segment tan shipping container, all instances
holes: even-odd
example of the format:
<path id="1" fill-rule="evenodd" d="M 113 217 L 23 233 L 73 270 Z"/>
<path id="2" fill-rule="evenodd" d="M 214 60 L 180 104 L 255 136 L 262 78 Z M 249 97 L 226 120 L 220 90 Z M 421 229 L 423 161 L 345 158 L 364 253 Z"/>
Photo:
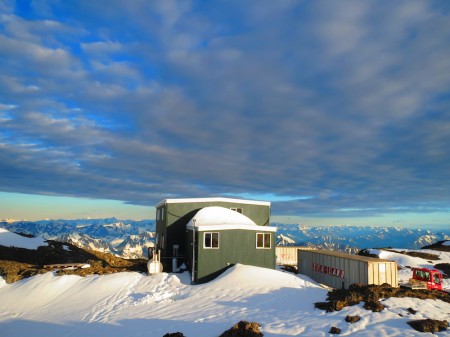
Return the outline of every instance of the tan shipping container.
<path id="1" fill-rule="evenodd" d="M 297 252 L 299 249 L 306 250 L 304 249 L 309 250 L 313 249 L 306 246 L 276 246 L 276 261 L 277 265 L 284 265 L 297 266 L 298 264 L 297 260 L 298 256 Z"/>
<path id="2" fill-rule="evenodd" d="M 322 250 L 298 250 L 298 272 L 308 276 L 318 282 L 334 288 L 347 288 L 352 284 L 357 283 L 369 285 L 370 284 L 380 285 L 386 283 L 394 287 L 398 287 L 397 266 L 396 262 L 369 257 Z"/>

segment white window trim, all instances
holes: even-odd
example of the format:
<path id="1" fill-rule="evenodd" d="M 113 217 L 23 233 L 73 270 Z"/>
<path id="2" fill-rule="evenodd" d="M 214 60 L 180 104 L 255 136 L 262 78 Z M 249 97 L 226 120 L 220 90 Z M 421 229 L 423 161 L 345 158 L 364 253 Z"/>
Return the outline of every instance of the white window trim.
<path id="1" fill-rule="evenodd" d="M 218 232 L 204 232 L 203 239 L 203 248 L 206 249 L 220 249 L 220 233 Z M 206 236 L 207 234 L 211 234 L 211 246 L 213 241 L 212 238 L 213 233 L 218 235 L 218 246 L 216 247 L 206 247 Z"/>
<path id="2" fill-rule="evenodd" d="M 271 249 L 271 241 L 272 243 L 271 233 L 256 232 L 256 249 Z M 263 247 L 258 247 L 258 235 L 263 235 Z M 268 234 L 269 236 L 269 247 L 264 247 L 265 245 L 265 235 Z"/>

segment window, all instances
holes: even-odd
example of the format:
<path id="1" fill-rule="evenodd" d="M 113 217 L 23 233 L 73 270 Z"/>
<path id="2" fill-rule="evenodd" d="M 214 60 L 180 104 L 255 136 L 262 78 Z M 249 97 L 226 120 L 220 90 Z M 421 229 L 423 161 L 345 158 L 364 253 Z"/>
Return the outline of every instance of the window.
<path id="1" fill-rule="evenodd" d="M 271 247 L 271 234 L 269 233 L 257 233 L 256 236 L 256 248 L 261 249 L 270 249 Z"/>
<path id="2" fill-rule="evenodd" d="M 159 207 L 161 208 L 157 208 L 156 213 L 156 220 L 164 220 L 164 207 Z"/>
<path id="3" fill-rule="evenodd" d="M 156 220 L 162 220 L 163 212 L 162 213 L 162 208 L 158 208 L 156 212 Z"/>
<path id="4" fill-rule="evenodd" d="M 440 282 L 441 284 L 440 279 L 438 274 L 434 274 L 434 283 L 436 284 L 440 284 Z"/>
<path id="5" fill-rule="evenodd" d="M 243 214 L 243 208 L 230 208 L 230 209 L 239 213 Z"/>
<path id="6" fill-rule="evenodd" d="M 204 233 L 204 248 L 211 249 L 218 249 L 219 247 L 219 233 L 217 232 L 213 232 L 211 233 L 208 232 Z"/>

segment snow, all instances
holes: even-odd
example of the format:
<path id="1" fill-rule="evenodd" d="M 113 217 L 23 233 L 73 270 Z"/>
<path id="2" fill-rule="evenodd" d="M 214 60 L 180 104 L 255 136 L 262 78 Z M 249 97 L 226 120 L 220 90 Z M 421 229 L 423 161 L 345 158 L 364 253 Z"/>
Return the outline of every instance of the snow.
<path id="1" fill-rule="evenodd" d="M 0 277 L 0 327 L 3 335 L 12 337 L 28 335 L 47 336 L 137 336 L 162 336 L 166 333 L 179 331 L 188 336 L 217 336 L 242 319 L 261 323 L 264 336 L 328 336 L 331 326 L 341 327 L 343 336 L 375 337 L 380 336 L 424 336 L 407 325 L 408 320 L 429 318 L 449 320 L 450 314 L 450 304 L 437 300 L 422 300 L 410 298 L 390 298 L 382 301 L 386 309 L 378 313 L 365 310 L 362 304 L 345 308 L 338 312 L 328 313 L 314 308 L 314 303 L 326 300 L 327 290 L 305 276 L 289 274 L 281 271 L 237 264 L 215 280 L 201 285 L 191 285 L 189 273 L 177 274 L 160 273 L 151 276 L 134 272 L 82 277 L 72 275 L 56 276 L 51 272 L 8 284 Z M 399 270 L 399 282 L 407 282 L 411 275 L 410 267 L 434 268 L 435 263 L 450 263 L 450 252 L 440 252 L 432 250 L 420 250 L 438 255 L 440 260 L 428 260 L 389 251 L 373 249 L 369 251 L 383 259 L 396 261 L 404 269 Z M 27 238 L 0 228 L 0 245 L 34 249 L 47 243 L 41 238 Z M 228 223 L 242 224 L 242 214 L 227 209 L 199 215 L 197 226 L 208 228 L 213 220 L 216 226 L 222 226 L 223 213 L 232 212 L 234 220 Z M 353 325 L 344 321 L 347 315 L 359 315 L 362 319 Z M 443 282 L 444 289 L 450 289 L 450 279 Z M 450 336 L 450 329 L 435 336 Z M 408 312 L 409 307 L 418 311 L 413 315 Z"/>
<path id="2" fill-rule="evenodd" d="M 177 203 L 189 203 L 208 202 L 212 202 L 216 203 L 219 202 L 223 202 L 243 204 L 270 206 L 271 204 L 270 202 L 266 201 L 249 200 L 241 199 L 228 198 L 218 197 L 213 197 L 211 198 L 189 198 L 171 199 L 167 199 L 163 200 L 156 205 L 156 209 L 157 208 L 164 204 Z"/>
<path id="3" fill-rule="evenodd" d="M 34 276 L 12 284 L 0 283 L 0 325 L 2 334 L 9 337 L 30 335 L 43 336 L 96 336 L 162 336 L 166 333 L 179 331 L 188 336 L 216 337 L 240 320 L 260 322 L 265 337 L 284 336 L 328 336 L 332 325 L 342 329 L 341 335 L 370 337 L 385 336 L 423 336 L 406 324 L 407 320 L 423 318 L 448 319 L 450 304 L 441 301 L 410 299 L 387 299 L 383 303 L 387 308 L 379 313 L 373 313 L 362 308 L 362 304 L 331 313 L 314 308 L 314 303 L 326 299 L 327 291 L 305 276 L 251 266 L 235 265 L 215 280 L 201 285 L 191 285 L 189 273 L 177 274 L 162 273 L 149 276 L 134 272 L 105 275 L 92 275 L 87 277 L 71 276 L 56 276 L 52 273 Z M 362 320 L 352 325 L 344 321 L 346 315 L 360 315 Z M 416 315 L 408 314 L 406 310 L 409 306 L 419 311 Z M 450 331 L 436 333 L 436 336 L 450 336 Z"/>
<path id="4" fill-rule="evenodd" d="M 450 240 L 446 241 L 441 244 L 445 246 L 450 246 Z"/>
<path id="5" fill-rule="evenodd" d="M 227 208 L 216 206 L 212 206 L 203 208 L 197 212 L 195 216 L 191 219 L 187 225 L 186 225 L 188 229 L 195 229 L 199 231 L 241 229 L 266 231 L 276 232 L 276 227 L 260 226 L 256 225 L 254 221 L 242 214 L 233 210 Z"/>
<path id="6" fill-rule="evenodd" d="M 369 249 L 369 253 L 374 254 L 378 256 L 382 259 L 393 261 L 397 261 L 398 266 L 403 269 L 398 270 L 398 280 L 400 284 L 407 283 L 411 277 L 412 273 L 410 268 L 415 267 L 435 269 L 434 265 L 440 263 L 450 263 L 450 252 L 443 252 L 434 250 L 430 250 L 422 249 L 418 252 L 434 254 L 439 256 L 439 260 L 429 260 L 417 257 L 412 257 L 404 254 L 388 251 L 377 249 Z M 450 279 L 443 279 L 442 285 L 444 290 L 450 291 Z M 392 249 L 392 250 L 409 252 L 407 251 L 415 251 L 413 250 L 397 249 Z"/>
<path id="7" fill-rule="evenodd" d="M 34 238 L 28 238 L 9 231 L 3 228 L 0 228 L 0 244 L 1 246 L 21 248 L 30 249 L 36 249 L 40 246 L 47 246 L 47 243 L 43 239 L 38 237 Z"/>

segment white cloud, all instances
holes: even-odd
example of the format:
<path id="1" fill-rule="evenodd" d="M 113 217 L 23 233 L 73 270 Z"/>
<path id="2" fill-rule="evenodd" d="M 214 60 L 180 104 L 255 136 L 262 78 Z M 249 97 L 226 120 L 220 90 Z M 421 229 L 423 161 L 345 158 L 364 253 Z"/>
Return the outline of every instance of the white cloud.
<path id="1" fill-rule="evenodd" d="M 79 1 L 76 12 L 71 4 L 64 4 L 68 17 L 53 17 L 53 5 L 44 6 L 39 20 L 31 20 L 11 15 L 2 18 L 6 29 L 0 33 L 0 52 L 6 56 L 0 72 L 0 102 L 17 106 L 2 123 L 3 158 L 21 154 L 1 170 L 15 173 L 1 184 L 15 185 L 20 177 L 22 191 L 50 189 L 60 194 L 63 186 L 85 196 L 93 185 L 95 196 L 123 198 L 131 202 L 150 204 L 148 187 L 160 199 L 166 194 L 189 196 L 228 193 L 269 193 L 286 196 L 309 195 L 314 199 L 286 202 L 284 212 L 332 213 L 336 209 L 356 209 L 370 213 L 409 202 L 414 206 L 427 199 L 446 202 L 450 195 L 437 188 L 448 181 L 448 104 L 450 56 L 448 15 L 425 2 L 398 2 L 382 4 L 368 1 L 302 2 L 220 3 L 199 8 L 192 3 L 168 2 L 159 3 L 119 1 L 103 10 L 101 4 Z M 56 159 L 62 152 L 64 160 L 72 171 Z M 16 144 L 33 144 L 28 149 Z M 118 186 L 126 191 L 120 196 Z"/>

